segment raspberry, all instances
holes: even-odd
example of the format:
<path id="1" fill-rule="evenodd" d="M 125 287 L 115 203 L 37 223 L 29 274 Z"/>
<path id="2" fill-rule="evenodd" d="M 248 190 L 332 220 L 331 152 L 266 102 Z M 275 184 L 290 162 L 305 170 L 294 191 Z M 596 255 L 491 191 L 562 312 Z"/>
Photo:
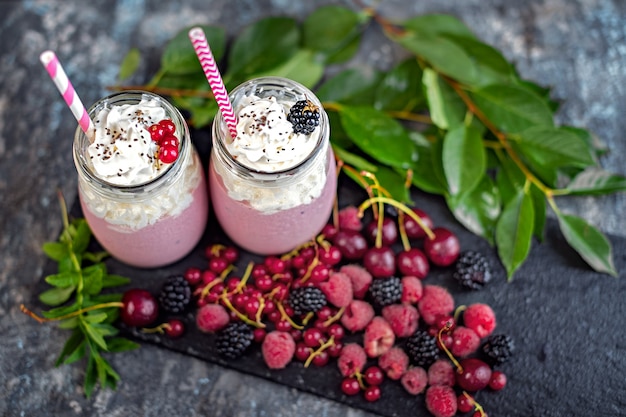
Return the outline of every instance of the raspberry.
<path id="1" fill-rule="evenodd" d="M 295 315 L 303 315 L 311 312 L 315 312 L 319 310 L 327 304 L 327 300 L 322 290 L 316 287 L 300 287 L 292 290 L 289 294 L 288 303 L 293 308 Z"/>
<path id="2" fill-rule="evenodd" d="M 366 353 L 362 346 L 356 343 L 349 343 L 344 346 L 338 359 L 337 364 L 341 374 L 345 377 L 349 377 L 354 375 L 358 372 L 361 372 L 366 363 L 367 359 Z"/>
<path id="3" fill-rule="evenodd" d="M 470 328 L 475 331 L 480 338 L 484 338 L 492 334 L 496 326 L 496 319 L 495 314 L 492 309 L 487 304 L 476 303 L 467 307 L 463 314 L 463 318 L 465 326 Z"/>
<path id="4" fill-rule="evenodd" d="M 198 329 L 204 332 L 216 332 L 222 329 L 229 323 L 230 317 L 228 313 L 224 307 L 218 304 L 207 304 L 198 309 L 196 316 L 196 322 Z"/>
<path id="5" fill-rule="evenodd" d="M 400 301 L 402 294 L 402 287 L 401 280 L 397 277 L 390 277 L 388 278 L 382 278 L 374 279 L 371 284 L 369 290 L 369 294 L 376 305 L 383 307 Z"/>
<path id="6" fill-rule="evenodd" d="M 387 377 L 393 380 L 399 380 L 407 370 L 409 359 L 406 353 L 400 347 L 393 347 L 380 356 L 378 362 L 379 367 L 386 373 Z"/>
<path id="7" fill-rule="evenodd" d="M 349 264 L 341 267 L 339 271 L 346 274 L 350 278 L 352 285 L 354 298 L 362 299 L 366 294 L 373 279 L 372 275 L 363 267 L 359 265 L 353 264 Z"/>
<path id="8" fill-rule="evenodd" d="M 382 308 L 382 315 L 389 323 L 396 336 L 401 338 L 408 337 L 415 333 L 418 327 L 419 314 L 417 310 L 414 306 L 406 304 L 393 304 Z"/>
<path id="9" fill-rule="evenodd" d="M 373 307 L 367 302 L 360 300 L 353 300 L 346 308 L 341 318 L 341 324 L 348 330 L 352 332 L 360 331 L 366 328 L 373 318 L 375 314 Z"/>
<path id="10" fill-rule="evenodd" d="M 390 350 L 394 344 L 395 340 L 395 335 L 388 322 L 383 318 L 379 316 L 375 316 L 365 329 L 363 337 L 364 342 L 363 343 L 366 353 L 370 358 L 378 357 Z"/>
<path id="11" fill-rule="evenodd" d="M 186 309 L 190 302 L 191 296 L 191 288 L 188 282 L 183 275 L 175 275 L 167 278 L 161 288 L 159 295 L 159 303 L 164 310 L 174 314 L 183 312 Z"/>
<path id="12" fill-rule="evenodd" d="M 349 230 L 358 232 L 362 230 L 363 226 L 361 219 L 358 214 L 358 209 L 354 206 L 348 206 L 341 209 L 338 213 L 338 225 L 340 230 Z"/>
<path id="13" fill-rule="evenodd" d="M 480 338 L 472 329 L 462 326 L 457 326 L 452 333 L 452 340 L 451 353 L 456 357 L 462 358 L 468 356 L 477 351 L 480 346 Z"/>
<path id="14" fill-rule="evenodd" d="M 402 291 L 401 302 L 404 303 L 416 304 L 423 296 L 423 286 L 421 281 L 419 278 L 412 276 L 406 276 L 401 279 L 402 287 Z"/>
<path id="15" fill-rule="evenodd" d="M 441 385 L 454 386 L 456 381 L 455 375 L 455 371 L 452 364 L 449 360 L 445 359 L 438 359 L 429 367 L 428 372 L 428 381 L 429 385 Z"/>
<path id="16" fill-rule="evenodd" d="M 281 369 L 286 367 L 291 361 L 294 355 L 296 346 L 295 342 L 290 333 L 278 331 L 274 330 L 266 335 L 262 343 L 262 356 L 267 366 L 271 369 Z"/>
<path id="17" fill-rule="evenodd" d="M 430 335 L 426 331 L 418 329 L 415 334 L 408 338 L 406 342 L 406 351 L 412 363 L 421 367 L 428 367 L 436 360 L 439 354 L 439 350 L 436 338 Z"/>
<path id="18" fill-rule="evenodd" d="M 337 272 L 331 273 L 328 281 L 320 283 L 320 288 L 325 295 L 328 302 L 338 308 L 345 307 L 353 300 L 353 290 L 350 278 L 345 273 Z"/>
<path id="19" fill-rule="evenodd" d="M 451 417 L 455 415 L 457 411 L 457 398 L 455 392 L 451 387 L 443 385 L 435 385 L 429 387 L 426 392 L 426 408 L 436 417 Z"/>
<path id="20" fill-rule="evenodd" d="M 301 133 L 307 135 L 313 132 L 319 124 L 320 114 L 319 107 L 314 104 L 309 99 L 297 101 L 291 108 L 289 113 L 287 116 L 287 120 L 292 123 L 294 133 Z"/>
<path id="21" fill-rule="evenodd" d="M 499 365 L 507 361 L 514 351 L 514 344 L 512 339 L 507 334 L 490 335 L 482 347 L 482 351 L 486 357 L 487 361 L 493 365 Z"/>
<path id="22" fill-rule="evenodd" d="M 456 269 L 452 276 L 464 287 L 473 290 L 479 290 L 490 281 L 492 276 L 489 264 L 485 256 L 479 252 L 471 251 L 465 251 L 458 259 L 455 266 Z"/>
<path id="23" fill-rule="evenodd" d="M 445 288 L 434 285 L 426 285 L 423 289 L 423 297 L 418 303 L 418 309 L 423 320 L 430 325 L 434 324 L 438 316 L 450 315 L 454 308 L 454 299 Z"/>
<path id="24" fill-rule="evenodd" d="M 230 359 L 240 358 L 251 344 L 254 338 L 254 336 L 252 328 L 243 322 L 236 322 L 231 323 L 218 333 L 216 339 L 216 346 L 218 354 Z"/>
<path id="25" fill-rule="evenodd" d="M 427 372 L 423 368 L 419 367 L 412 367 L 407 370 L 404 374 L 401 379 L 401 383 L 405 390 L 409 393 L 413 395 L 417 395 L 422 393 L 426 388 L 428 384 L 428 379 Z"/>

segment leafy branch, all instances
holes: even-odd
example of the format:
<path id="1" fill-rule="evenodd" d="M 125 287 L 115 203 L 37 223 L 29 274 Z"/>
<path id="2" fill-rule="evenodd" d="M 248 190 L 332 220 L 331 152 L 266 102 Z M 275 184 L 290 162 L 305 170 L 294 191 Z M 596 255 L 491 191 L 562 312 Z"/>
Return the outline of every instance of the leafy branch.
<path id="1" fill-rule="evenodd" d="M 287 17 L 269 17 L 252 24 L 235 38 L 227 54 L 225 32 L 220 27 L 204 26 L 205 32 L 229 89 L 250 78 L 267 75 L 291 78 L 313 89 L 330 116 L 332 149 L 357 169 L 375 171 L 383 187 L 400 201 L 410 202 L 410 196 L 403 184 L 408 170 L 413 171 L 412 184 L 425 192 L 442 196 L 456 219 L 469 230 L 494 244 L 510 279 L 527 258 L 534 239 L 543 240 L 548 205 L 556 216 L 565 239 L 594 270 L 617 276 L 610 242 L 599 230 L 581 218 L 561 213 L 556 198 L 566 195 L 600 195 L 626 191 L 626 177 L 603 171 L 598 161 L 604 152 L 590 132 L 573 126 L 555 126 L 554 116 L 558 106 L 550 97 L 550 90 L 522 78 L 500 52 L 483 42 L 462 22 L 450 15 L 436 14 L 418 16 L 392 23 L 372 9 L 356 11 L 337 6 L 325 6 L 311 13 L 301 24 Z M 144 88 L 157 90 L 171 97 L 175 104 L 190 113 L 190 123 L 197 128 L 207 127 L 218 110 L 184 29 L 164 49 L 158 72 Z M 405 48 L 410 56 L 385 73 L 369 68 L 348 67 L 325 78 L 326 69 L 349 61 L 359 49 L 363 31 L 372 24 L 378 24 L 390 41 Z M 138 62 L 137 51 L 131 51 L 119 74 L 131 75 Z"/>
<path id="2" fill-rule="evenodd" d="M 89 252 L 88 247 L 91 237 L 91 232 L 85 220 L 81 218 L 70 221 L 64 199 L 59 192 L 59 198 L 63 220 L 63 230 L 57 241 L 44 243 L 43 249 L 48 257 L 57 262 L 58 268 L 57 273 L 49 275 L 44 280 L 53 287 L 41 293 L 39 297 L 41 302 L 54 308 L 42 312 L 43 318 L 37 315 L 22 304 L 21 311 L 41 323 L 53 321 L 59 322 L 59 327 L 72 331 L 56 361 L 55 366 L 74 363 L 86 357 L 87 366 L 84 382 L 85 396 L 90 397 L 97 383 L 104 388 L 115 388 L 120 377 L 103 356 L 104 353 L 120 352 L 137 348 L 139 345 L 124 338 L 117 337 L 118 331 L 113 324 L 119 314 L 119 309 L 122 305 L 121 294 L 111 293 L 103 294 L 102 290 L 128 284 L 130 279 L 113 274 L 109 274 L 103 260 L 109 255 L 105 252 Z"/>

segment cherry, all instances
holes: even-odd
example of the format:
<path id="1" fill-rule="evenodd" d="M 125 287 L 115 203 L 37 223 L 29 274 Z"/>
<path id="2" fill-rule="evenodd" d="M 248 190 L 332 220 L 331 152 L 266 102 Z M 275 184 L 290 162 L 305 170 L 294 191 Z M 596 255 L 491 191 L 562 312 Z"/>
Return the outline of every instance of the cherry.
<path id="1" fill-rule="evenodd" d="M 384 218 L 382 222 L 382 229 L 381 241 L 382 245 L 386 246 L 390 246 L 396 242 L 398 237 L 398 230 L 395 221 L 389 218 Z M 366 237 L 370 240 L 370 242 L 374 243 L 378 234 L 378 220 L 374 219 L 372 222 L 368 223 L 365 229 L 365 233 Z"/>
<path id="2" fill-rule="evenodd" d="M 460 249 L 459 239 L 451 232 L 447 228 L 439 227 L 432 230 L 435 235 L 433 239 L 424 239 L 424 251 L 430 261 L 439 266 L 448 266 L 455 262 L 459 255 Z"/>
<path id="3" fill-rule="evenodd" d="M 376 385 L 372 385 L 372 386 L 367 387 L 364 393 L 364 397 L 366 401 L 370 402 L 374 402 L 379 400 L 381 396 L 381 391 L 380 386 Z"/>
<path id="4" fill-rule="evenodd" d="M 351 230 L 339 230 L 337 233 L 333 241 L 334 245 L 339 249 L 343 257 L 347 260 L 357 260 L 362 258 L 367 250 L 368 247 L 366 238 L 358 232 Z"/>
<path id="5" fill-rule="evenodd" d="M 378 278 L 385 278 L 391 276 L 395 273 L 395 255 L 393 251 L 390 247 L 385 246 L 377 248 L 377 247 L 370 248 L 365 254 L 363 258 L 363 264 L 373 277 Z"/>
<path id="6" fill-rule="evenodd" d="M 414 239 L 424 238 L 426 236 L 426 232 L 422 228 L 417 222 L 407 215 L 404 218 L 404 225 L 405 231 L 408 237 Z M 432 230 L 434 226 L 433 222 L 427 214 L 421 210 L 416 208 L 412 208 L 413 212 L 417 215 L 428 228 Z"/>
<path id="7" fill-rule="evenodd" d="M 489 386 L 492 390 L 497 391 L 501 390 L 502 389 L 506 386 L 507 380 L 506 374 L 500 371 L 493 371 L 492 374 L 491 378 L 489 382 Z"/>
<path id="8" fill-rule="evenodd" d="M 121 309 L 121 319 L 126 325 L 136 327 L 144 327 L 154 322 L 158 315 L 158 303 L 152 294 L 148 290 L 134 288 L 129 290 L 124 293 L 121 301 L 123 305 Z"/>
<path id="9" fill-rule="evenodd" d="M 460 363 L 463 372 L 456 372 L 456 378 L 457 384 L 463 389 L 467 391 L 478 391 L 484 389 L 489 384 L 492 374 L 492 370 L 486 363 L 479 359 L 473 358 L 462 359 Z"/>
<path id="10" fill-rule="evenodd" d="M 380 385 L 384 381 L 385 375 L 381 368 L 375 365 L 368 367 L 365 371 L 363 375 L 366 383 L 370 385 Z"/>
<path id="11" fill-rule="evenodd" d="M 430 267 L 426 256 L 419 248 L 409 248 L 408 250 L 404 250 L 396 255 L 396 262 L 398 270 L 405 276 L 414 276 L 420 279 L 424 279 L 428 275 Z"/>
<path id="12" fill-rule="evenodd" d="M 164 163 L 169 164 L 174 162 L 178 158 L 179 152 L 178 147 L 173 146 L 169 144 L 161 146 L 159 154 L 159 160 Z"/>
<path id="13" fill-rule="evenodd" d="M 165 328 L 165 333 L 171 338 L 177 338 L 181 336 L 184 332 L 185 328 L 184 324 L 181 320 L 175 319 L 169 319 Z"/>
<path id="14" fill-rule="evenodd" d="M 351 396 L 355 395 L 359 393 L 361 388 L 360 387 L 358 380 L 354 377 L 350 377 L 342 380 L 341 387 L 341 391 L 346 395 Z"/>

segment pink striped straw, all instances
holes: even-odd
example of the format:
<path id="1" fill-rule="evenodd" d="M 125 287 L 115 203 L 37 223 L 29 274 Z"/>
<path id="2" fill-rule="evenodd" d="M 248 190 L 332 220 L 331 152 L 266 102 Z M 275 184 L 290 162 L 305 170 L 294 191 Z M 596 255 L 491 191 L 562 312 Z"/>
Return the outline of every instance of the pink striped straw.
<path id="1" fill-rule="evenodd" d="M 93 141 L 94 125 L 81 101 L 68 78 L 55 53 L 49 50 L 44 52 L 40 56 L 40 60 L 68 106 L 82 129 L 90 140 Z"/>
<path id="2" fill-rule="evenodd" d="M 237 120 L 226 89 L 212 53 L 207 41 L 204 31 L 200 27 L 195 27 L 190 30 L 188 34 L 199 60 L 223 117 L 229 129 L 232 139 L 238 135 L 236 130 Z"/>

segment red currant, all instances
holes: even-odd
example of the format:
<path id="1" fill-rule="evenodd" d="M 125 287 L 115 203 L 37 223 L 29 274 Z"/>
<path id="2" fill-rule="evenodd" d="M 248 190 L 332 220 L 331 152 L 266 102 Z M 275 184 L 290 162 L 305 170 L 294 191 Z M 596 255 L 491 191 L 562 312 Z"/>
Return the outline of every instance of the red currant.
<path id="1" fill-rule="evenodd" d="M 178 148 L 170 145 L 165 145 L 160 148 L 159 156 L 159 160 L 164 163 L 169 164 L 174 162 L 178 158 L 179 152 Z"/>
<path id="2" fill-rule="evenodd" d="M 176 148 L 177 150 L 179 147 L 179 141 L 177 137 L 173 136 L 165 136 L 157 143 L 162 147 L 171 146 Z"/>
<path id="3" fill-rule="evenodd" d="M 473 400 L 470 396 L 470 399 L 466 394 L 462 393 L 457 398 L 457 408 L 460 413 L 467 413 L 473 410 L 474 408 Z"/>
<path id="4" fill-rule="evenodd" d="M 367 368 L 364 373 L 364 378 L 368 385 L 379 385 L 383 382 L 385 375 L 381 368 L 374 365 Z"/>
<path id="5" fill-rule="evenodd" d="M 171 319 L 167 321 L 168 326 L 165 327 L 165 333 L 171 338 L 177 338 L 181 336 L 184 332 L 185 329 L 184 324 L 181 320 L 175 319 Z"/>
<path id="6" fill-rule="evenodd" d="M 323 333 L 318 329 L 314 327 L 306 329 L 303 333 L 303 340 L 306 345 L 314 348 L 319 347 L 322 342 L 323 337 Z"/>
<path id="7" fill-rule="evenodd" d="M 364 395 L 365 400 L 369 402 L 374 402 L 379 400 L 381 396 L 381 390 L 379 386 L 375 385 L 366 388 Z"/>
<path id="8" fill-rule="evenodd" d="M 184 276 L 186 280 L 191 286 L 195 286 L 199 284 L 202 280 L 202 272 L 199 268 L 191 267 L 185 271 Z"/>
<path id="9" fill-rule="evenodd" d="M 165 129 L 158 124 L 153 124 L 147 128 L 150 134 L 152 140 L 158 143 L 165 135 Z"/>
<path id="10" fill-rule="evenodd" d="M 311 348 L 302 342 L 300 342 L 296 344 L 295 356 L 299 361 L 305 362 L 311 354 L 312 350 Z"/>
<path id="11" fill-rule="evenodd" d="M 326 350 L 319 352 L 313 357 L 312 362 L 315 366 L 321 367 L 326 365 L 329 361 L 330 357 L 327 350 Z"/>
<path id="12" fill-rule="evenodd" d="M 346 395 L 351 396 L 355 395 L 359 393 L 361 388 L 357 379 L 353 377 L 349 377 L 344 379 L 341 384 L 341 391 Z"/>
<path id="13" fill-rule="evenodd" d="M 341 256 L 342 258 L 341 252 L 337 247 L 333 246 L 329 246 L 328 248 L 321 248 L 319 252 L 319 258 L 321 262 L 329 266 L 333 266 L 337 264 L 341 261 Z"/>
<path id="14" fill-rule="evenodd" d="M 507 381 L 507 377 L 506 376 L 503 372 L 499 371 L 493 371 L 492 374 L 491 378 L 489 382 L 489 386 L 492 390 L 497 391 L 501 390 L 502 389 L 506 386 Z"/>
<path id="15" fill-rule="evenodd" d="M 164 119 L 160 121 L 159 120 L 158 126 L 162 128 L 167 133 L 171 134 L 175 133 L 176 129 L 175 123 L 170 119 Z"/>

